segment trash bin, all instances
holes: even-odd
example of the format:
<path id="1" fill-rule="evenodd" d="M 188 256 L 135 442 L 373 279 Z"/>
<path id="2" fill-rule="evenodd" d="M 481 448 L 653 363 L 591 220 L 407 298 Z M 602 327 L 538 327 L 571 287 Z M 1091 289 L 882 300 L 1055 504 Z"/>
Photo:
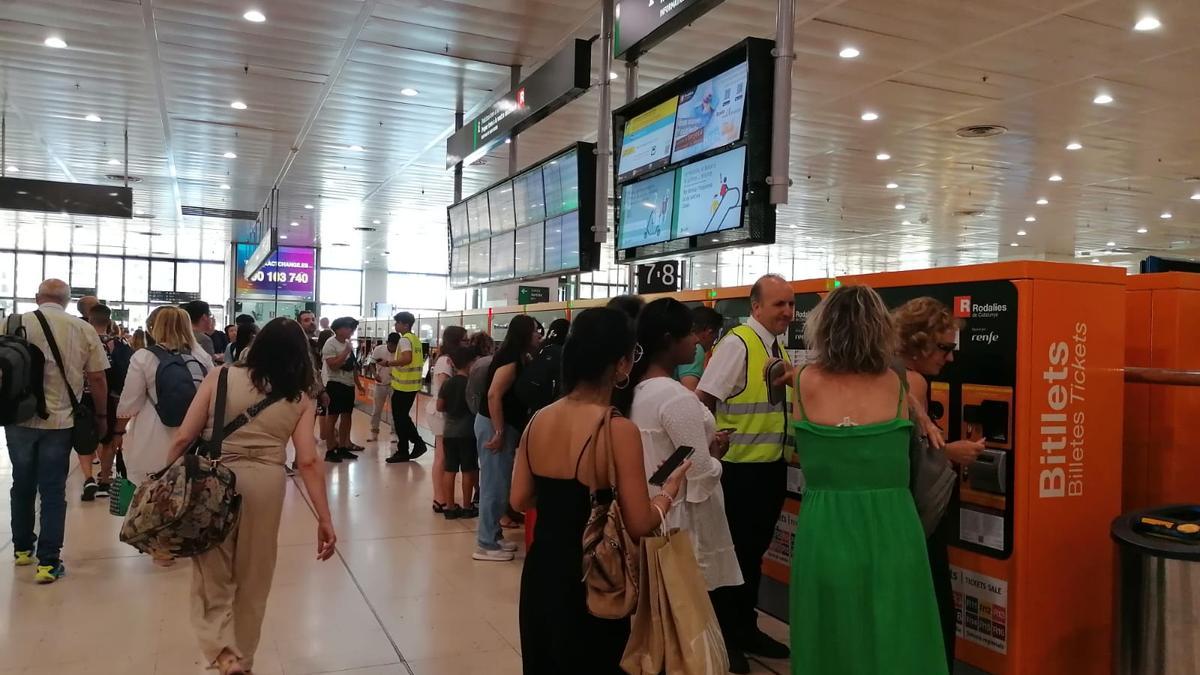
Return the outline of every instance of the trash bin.
<path id="1" fill-rule="evenodd" d="M 1194 675 L 1200 672 L 1200 505 L 1173 505 L 1137 511 L 1120 516 L 1113 522 L 1111 533 L 1120 550 L 1119 648 L 1117 670 L 1120 675 Z"/>

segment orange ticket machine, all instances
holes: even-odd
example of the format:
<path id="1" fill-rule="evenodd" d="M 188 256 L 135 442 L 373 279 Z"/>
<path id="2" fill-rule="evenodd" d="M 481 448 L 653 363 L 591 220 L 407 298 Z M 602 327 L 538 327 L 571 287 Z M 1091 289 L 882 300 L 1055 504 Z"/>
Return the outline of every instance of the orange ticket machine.
<path id="1" fill-rule="evenodd" d="M 1017 262 L 841 278 L 841 283 L 872 285 L 892 308 L 919 296 L 932 296 L 947 305 L 962 322 L 954 361 L 930 384 L 930 411 L 949 439 L 982 439 L 987 447 L 979 462 L 960 472 L 959 495 L 948 515 L 959 534 L 950 551 L 958 625 L 957 659 L 986 673 L 1033 675 L 1112 672 L 1114 560 L 1108 526 L 1121 510 L 1123 367 L 1125 360 L 1125 276 L 1121 270 L 1068 264 Z M 763 608 L 786 619 L 787 586 L 796 515 L 803 507 L 800 494 L 792 492 L 778 523 L 776 539 L 764 560 Z M 798 358 L 804 359 L 803 320 L 826 290 L 827 280 L 795 282 L 797 309 L 787 348 Z M 717 311 L 748 313 L 748 288 L 717 290 Z M 788 484 L 791 491 L 802 489 L 801 470 L 795 466 Z"/>
<path id="2" fill-rule="evenodd" d="M 1200 503 L 1200 484 L 1196 480 L 1196 421 L 1200 416 L 1200 389 L 1190 387 L 1146 384 L 1126 384 L 1123 510 L 1127 511 L 1174 503 Z M 1200 352 L 1195 349 L 1196 336 L 1200 333 L 1200 274 L 1170 272 L 1132 276 L 1128 282 L 1126 325 L 1126 363 L 1130 366 L 1200 371 Z"/>

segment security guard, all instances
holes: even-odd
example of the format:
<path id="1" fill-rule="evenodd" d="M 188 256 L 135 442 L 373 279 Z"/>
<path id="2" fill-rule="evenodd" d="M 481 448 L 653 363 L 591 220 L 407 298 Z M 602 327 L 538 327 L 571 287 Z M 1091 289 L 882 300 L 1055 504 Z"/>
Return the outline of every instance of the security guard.
<path id="1" fill-rule="evenodd" d="M 765 275 L 751 289 L 751 316 L 747 322 L 731 330 L 717 345 L 696 391 L 702 402 L 716 414 L 717 429 L 731 429 L 728 451 L 722 459 L 726 514 L 745 585 L 720 588 L 713 594 L 714 604 L 730 652 L 731 672 L 749 673 L 749 666 L 743 651 L 774 659 L 787 659 L 790 650 L 758 629 L 756 608 L 758 600 L 762 560 L 772 540 L 786 493 L 786 464 L 784 460 L 789 414 L 786 400 L 771 404 L 764 372 L 770 358 L 789 359 L 778 338 L 786 333 L 795 311 L 794 294 L 788 282 L 778 275 Z"/>
<path id="2" fill-rule="evenodd" d="M 392 393 L 391 404 L 394 430 L 398 437 L 397 451 L 385 461 L 389 463 L 402 463 L 416 459 L 427 452 L 427 445 L 420 435 L 410 413 L 421 386 L 424 357 L 420 340 L 412 331 L 416 319 L 410 312 L 401 312 L 395 315 L 395 331 L 401 335 L 393 360 L 385 364 L 392 366 Z M 413 448 L 410 453 L 409 443 Z"/>

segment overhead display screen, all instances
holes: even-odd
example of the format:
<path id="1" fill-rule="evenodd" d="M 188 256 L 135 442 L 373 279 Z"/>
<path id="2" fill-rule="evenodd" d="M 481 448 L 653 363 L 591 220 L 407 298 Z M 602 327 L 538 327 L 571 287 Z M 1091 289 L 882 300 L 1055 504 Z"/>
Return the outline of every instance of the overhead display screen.
<path id="1" fill-rule="evenodd" d="M 672 238 L 675 209 L 675 172 L 668 172 L 657 176 L 624 185 L 621 192 L 621 226 L 618 242 L 618 248 L 627 248 L 662 242 Z"/>
<path id="2" fill-rule="evenodd" d="M 746 147 L 739 147 L 730 151 L 681 167 L 678 171 L 678 187 L 676 227 L 673 238 L 690 237 L 734 228 L 741 225 L 745 171 Z"/>
<path id="3" fill-rule="evenodd" d="M 317 270 L 315 249 L 298 247 L 279 247 L 248 280 L 244 274 L 247 264 L 256 247 L 254 244 L 240 243 L 236 249 L 236 262 L 235 291 L 238 298 L 248 297 L 285 297 L 291 299 L 315 300 Z"/>
<path id="4" fill-rule="evenodd" d="M 674 134 L 672 161 L 679 162 L 703 152 L 741 140 L 748 67 L 746 63 L 742 63 L 729 70 L 691 89 L 680 96 Z"/>
<path id="5" fill-rule="evenodd" d="M 674 97 L 629 120 L 624 129 L 622 138 L 618 172 L 619 179 L 623 180 L 665 165 L 670 162 L 671 149 L 674 132 L 678 100 Z"/>
<path id="6" fill-rule="evenodd" d="M 600 246 L 594 235 L 596 166 L 595 144 L 577 143 L 539 163 L 514 178 L 501 181 L 447 208 L 448 237 L 451 245 L 450 266 L 450 284 L 455 287 L 523 280 L 578 271 L 591 271 L 597 268 Z"/>
<path id="7" fill-rule="evenodd" d="M 515 204 L 515 221 L 517 228 L 536 222 L 542 222 L 545 218 L 545 195 L 543 187 L 543 171 L 539 168 L 517 176 L 513 181 L 513 196 Z"/>

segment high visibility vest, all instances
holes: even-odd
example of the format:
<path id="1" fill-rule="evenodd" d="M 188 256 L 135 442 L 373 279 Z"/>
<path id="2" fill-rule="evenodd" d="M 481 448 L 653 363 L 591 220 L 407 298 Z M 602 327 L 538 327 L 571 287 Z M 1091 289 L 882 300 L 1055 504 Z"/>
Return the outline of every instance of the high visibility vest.
<path id="1" fill-rule="evenodd" d="M 737 463 L 762 463 L 780 460 L 789 436 L 788 432 L 790 411 L 786 395 L 784 402 L 773 405 L 769 402 L 768 387 L 764 377 L 765 368 L 772 356 L 754 329 L 746 325 L 740 325 L 724 336 L 721 340 L 741 340 L 746 348 L 746 379 L 740 392 L 716 404 L 716 427 L 734 429 L 730 436 L 730 448 L 722 460 Z M 780 349 L 781 358 L 790 365 L 790 361 L 786 350 Z"/>
<path id="2" fill-rule="evenodd" d="M 391 384 L 393 391 L 416 392 L 420 390 L 424 357 L 421 343 L 417 336 L 411 333 L 402 334 L 402 338 L 408 340 L 412 350 L 412 359 L 409 365 L 402 367 L 393 367 Z M 394 356 L 397 361 L 402 353 L 398 346 Z"/>

